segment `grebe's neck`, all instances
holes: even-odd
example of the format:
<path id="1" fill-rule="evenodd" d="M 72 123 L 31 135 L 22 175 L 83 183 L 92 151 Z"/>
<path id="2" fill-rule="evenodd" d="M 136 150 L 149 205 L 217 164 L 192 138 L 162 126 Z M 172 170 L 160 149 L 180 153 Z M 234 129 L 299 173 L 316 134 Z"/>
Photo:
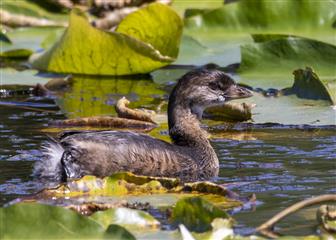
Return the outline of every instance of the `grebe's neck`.
<path id="1" fill-rule="evenodd" d="M 210 144 L 207 138 L 207 132 L 200 127 L 200 123 L 196 115 L 192 113 L 192 112 L 189 106 L 184 106 L 183 103 L 175 104 L 171 104 L 170 101 L 168 108 L 168 118 L 169 132 L 171 139 L 175 145 L 184 146 L 194 147 L 198 147 L 201 145 L 210 145 Z"/>
<path id="2" fill-rule="evenodd" d="M 209 141 L 207 132 L 200 127 L 200 123 L 196 115 L 192 111 L 190 107 L 186 102 L 181 101 L 177 98 L 175 98 L 175 94 L 172 94 L 168 106 L 168 115 L 169 133 L 172 140 L 175 145 L 181 146 L 189 148 L 192 156 L 195 161 L 204 172 L 205 173 L 209 171 L 214 172 L 217 174 L 218 172 L 219 165 L 217 156 Z"/>

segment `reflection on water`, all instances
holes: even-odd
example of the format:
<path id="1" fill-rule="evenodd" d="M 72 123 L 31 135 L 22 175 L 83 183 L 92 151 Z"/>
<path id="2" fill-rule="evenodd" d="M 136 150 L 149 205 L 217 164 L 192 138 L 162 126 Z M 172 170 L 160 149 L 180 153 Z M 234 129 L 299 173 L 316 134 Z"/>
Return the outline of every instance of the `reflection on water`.
<path id="1" fill-rule="evenodd" d="M 120 78 L 115 78 L 91 77 L 85 76 L 81 77 L 75 76 L 71 83 L 71 91 L 65 93 L 63 98 L 59 99 L 58 103 L 63 111 L 69 118 L 93 116 L 98 115 L 111 115 L 115 114 L 114 106 L 119 99 L 124 96 L 132 102 L 131 107 L 139 107 L 154 108 L 155 106 L 165 93 L 163 90 L 159 89 L 157 84 L 152 81 L 149 76 L 140 76 Z"/>
<path id="2" fill-rule="evenodd" d="M 244 210 L 235 214 L 238 224 L 237 229 L 241 232 L 247 232 L 273 215 L 280 210 L 300 200 L 316 195 L 330 193 L 336 193 L 336 153 L 335 149 L 336 139 L 334 130 L 309 131 L 280 129 L 276 130 L 259 129 L 254 131 L 222 134 L 212 142 L 219 156 L 221 169 L 220 176 L 215 180 L 221 183 L 239 182 L 244 184 L 235 184 L 233 189 L 243 195 L 256 194 L 261 204 L 257 205 L 255 210 L 251 209 Z M 33 180 L 31 175 L 34 162 L 41 157 L 40 146 L 48 137 L 40 129 L 46 128 L 49 121 L 66 117 L 60 112 L 56 113 L 48 113 L 28 110 L 0 107 L 0 201 L 1 205 L 17 197 L 36 192 L 42 186 Z M 65 100 L 59 102 L 62 109 L 67 111 L 69 116 L 84 116 L 100 114 L 110 114 L 114 112 L 114 103 L 120 97 L 126 95 L 130 100 L 135 101 L 134 106 L 155 108 L 163 97 L 167 94 L 148 79 L 137 81 L 133 79 L 124 79 L 116 81 L 105 79 L 98 81 L 91 79 L 75 78 L 70 92 L 65 93 Z M 298 215 L 279 225 L 286 228 L 307 218 L 303 215 Z M 166 133 L 165 129 L 156 129 L 155 134 Z"/>

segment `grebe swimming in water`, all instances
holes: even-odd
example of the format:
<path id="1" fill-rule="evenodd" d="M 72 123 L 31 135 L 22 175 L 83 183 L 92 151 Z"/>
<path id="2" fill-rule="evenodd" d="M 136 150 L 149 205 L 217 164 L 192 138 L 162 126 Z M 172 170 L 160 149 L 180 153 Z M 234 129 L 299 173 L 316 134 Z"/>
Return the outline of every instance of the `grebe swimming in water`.
<path id="1" fill-rule="evenodd" d="M 35 165 L 35 175 L 65 182 L 69 178 L 79 178 L 85 175 L 108 176 L 115 172 L 128 171 L 142 175 L 172 177 L 178 177 L 185 181 L 204 180 L 218 175 L 219 167 L 218 158 L 207 137 L 207 132 L 200 127 L 199 123 L 204 109 L 208 107 L 221 104 L 232 99 L 251 97 L 251 92 L 239 86 L 227 75 L 221 71 L 200 69 L 188 73 L 181 77 L 174 88 L 169 98 L 168 112 L 169 133 L 173 144 L 156 139 L 144 134 L 123 131 L 65 132 L 57 143 L 49 143 L 45 148 L 46 157 Z"/>

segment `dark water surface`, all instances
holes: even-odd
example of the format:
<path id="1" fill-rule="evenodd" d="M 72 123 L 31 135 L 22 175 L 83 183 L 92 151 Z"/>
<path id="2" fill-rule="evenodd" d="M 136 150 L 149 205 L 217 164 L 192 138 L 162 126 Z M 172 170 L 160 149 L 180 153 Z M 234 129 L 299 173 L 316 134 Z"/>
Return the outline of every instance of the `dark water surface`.
<path id="1" fill-rule="evenodd" d="M 234 217 L 238 223 L 237 229 L 241 233 L 247 233 L 255 227 L 282 209 L 300 200 L 321 194 L 336 193 L 336 138 L 335 129 L 314 129 L 309 131 L 289 129 L 264 129 L 244 131 L 227 134 L 213 140 L 213 145 L 217 151 L 221 167 L 220 176 L 215 180 L 219 183 L 238 183 L 232 189 L 242 195 L 248 196 L 249 194 L 256 193 L 258 201 L 256 206 L 238 211 Z M 5 107 L 0 107 L 0 206 L 18 197 L 33 193 L 40 189 L 41 185 L 32 179 L 32 168 L 35 161 L 41 157 L 40 147 L 42 142 L 47 139 L 47 134 L 51 134 L 46 124 L 51 120 L 66 117 L 59 112 L 52 113 Z M 99 112 L 104 113 L 112 111 L 115 100 L 121 96 L 109 92 L 114 91 L 103 86 L 98 86 L 102 94 L 97 97 L 88 99 L 83 91 L 79 91 L 76 95 L 66 97 L 63 103 L 75 98 L 81 105 L 76 106 L 68 103 L 67 107 L 71 115 L 88 115 Z M 145 91 L 143 95 L 132 94 L 132 91 L 126 92 L 122 89 L 114 90 L 126 95 L 134 101 L 141 101 L 145 107 L 151 107 L 157 104 L 165 95 L 163 90 L 158 90 L 145 80 L 132 87 L 141 91 L 147 90 L 149 95 Z M 307 211 L 303 214 L 298 214 L 285 221 L 280 225 L 283 229 L 291 228 L 290 233 L 299 233 L 306 234 L 315 232 L 312 228 L 300 228 L 313 219 Z M 79 90 L 83 83 L 77 83 Z M 86 112 L 80 110 L 83 104 Z M 290 227 L 296 226 L 295 231 Z M 80 114 L 74 114 L 77 110 Z M 98 106 L 93 103 L 97 102 Z"/>

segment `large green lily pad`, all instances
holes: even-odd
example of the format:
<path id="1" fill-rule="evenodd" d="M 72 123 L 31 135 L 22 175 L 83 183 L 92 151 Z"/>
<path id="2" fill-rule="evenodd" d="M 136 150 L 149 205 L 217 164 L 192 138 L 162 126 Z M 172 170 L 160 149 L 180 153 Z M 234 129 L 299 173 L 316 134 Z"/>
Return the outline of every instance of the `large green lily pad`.
<path id="1" fill-rule="evenodd" d="M 242 82 L 256 87 L 271 88 L 282 88 L 291 86 L 293 81 L 292 78 L 292 70 L 299 68 L 303 68 L 309 66 L 316 70 L 323 79 L 334 79 L 336 76 L 335 64 L 336 54 L 336 47 L 332 45 L 321 42 L 308 39 L 288 37 L 260 43 L 248 44 L 241 47 L 242 59 L 239 71 Z"/>
<path id="2" fill-rule="evenodd" d="M 294 35 L 308 38 L 336 45 L 335 30 L 332 25 L 335 20 L 335 2 L 329 0 L 323 1 L 313 1 L 307 0 L 299 1 L 283 0 L 285 1 L 251 0 L 242 0 L 234 3 L 226 4 L 216 9 L 202 9 L 197 11 L 192 9 L 198 6 L 190 5 L 191 10 L 187 11 L 185 22 L 184 36 L 192 37 L 206 48 L 200 48 L 195 51 L 188 51 L 188 41 L 184 37 L 181 47 L 181 53 L 177 61 L 180 64 L 205 64 L 211 62 L 224 66 L 240 62 L 240 45 L 254 42 L 251 35 L 262 34 L 282 36 Z"/>
<path id="3" fill-rule="evenodd" d="M 267 123 L 292 124 L 296 125 L 300 124 L 319 125 L 335 125 L 335 111 L 328 101 L 323 100 L 319 100 L 301 99 L 294 95 L 277 97 L 265 97 L 259 94 L 255 93 L 253 97 L 245 100 L 246 103 L 256 104 L 256 107 L 252 109 L 252 118 L 254 123 Z"/>
<path id="4" fill-rule="evenodd" d="M 209 33 L 221 31 L 223 36 L 232 33 L 241 33 L 245 32 L 252 33 L 264 33 L 292 35 L 296 35 L 310 38 L 330 43 L 336 45 L 336 41 L 334 37 L 335 29 L 332 27 L 335 20 L 336 13 L 334 10 L 336 7 L 336 2 L 331 0 L 319 1 L 304 0 L 300 1 L 284 0 L 279 1 L 259 0 L 242 0 L 235 3 L 225 5 L 217 9 L 210 11 L 202 11 L 198 14 L 186 19 L 186 27 L 194 30 L 192 32 L 194 36 L 198 30 Z"/>
<path id="5" fill-rule="evenodd" d="M 40 56 L 34 59 L 32 63 L 33 67 L 40 70 L 62 73 L 74 73 L 96 75 L 122 75 L 142 73 L 147 73 L 153 70 L 169 64 L 174 61 L 177 56 L 182 29 L 182 22 L 179 16 L 170 7 L 158 3 L 154 3 L 127 16 L 120 24 L 116 32 L 106 32 L 92 27 L 83 13 L 78 10 L 73 10 L 70 16 L 70 23 L 68 28 L 58 42 L 51 48 Z"/>
<path id="6" fill-rule="evenodd" d="M 51 206 L 33 203 L 21 203 L 0 209 L 0 215 L 1 219 L 0 230 L 0 238 L 3 239 L 56 239 L 60 238 L 67 239 L 102 239 L 107 237 L 114 240 L 116 236 L 128 236 L 128 239 L 135 239 L 128 231 L 120 226 L 116 226 L 114 225 L 106 230 L 104 227 L 95 221 L 87 217 L 81 215 L 71 210 L 68 210 L 61 207 Z"/>

